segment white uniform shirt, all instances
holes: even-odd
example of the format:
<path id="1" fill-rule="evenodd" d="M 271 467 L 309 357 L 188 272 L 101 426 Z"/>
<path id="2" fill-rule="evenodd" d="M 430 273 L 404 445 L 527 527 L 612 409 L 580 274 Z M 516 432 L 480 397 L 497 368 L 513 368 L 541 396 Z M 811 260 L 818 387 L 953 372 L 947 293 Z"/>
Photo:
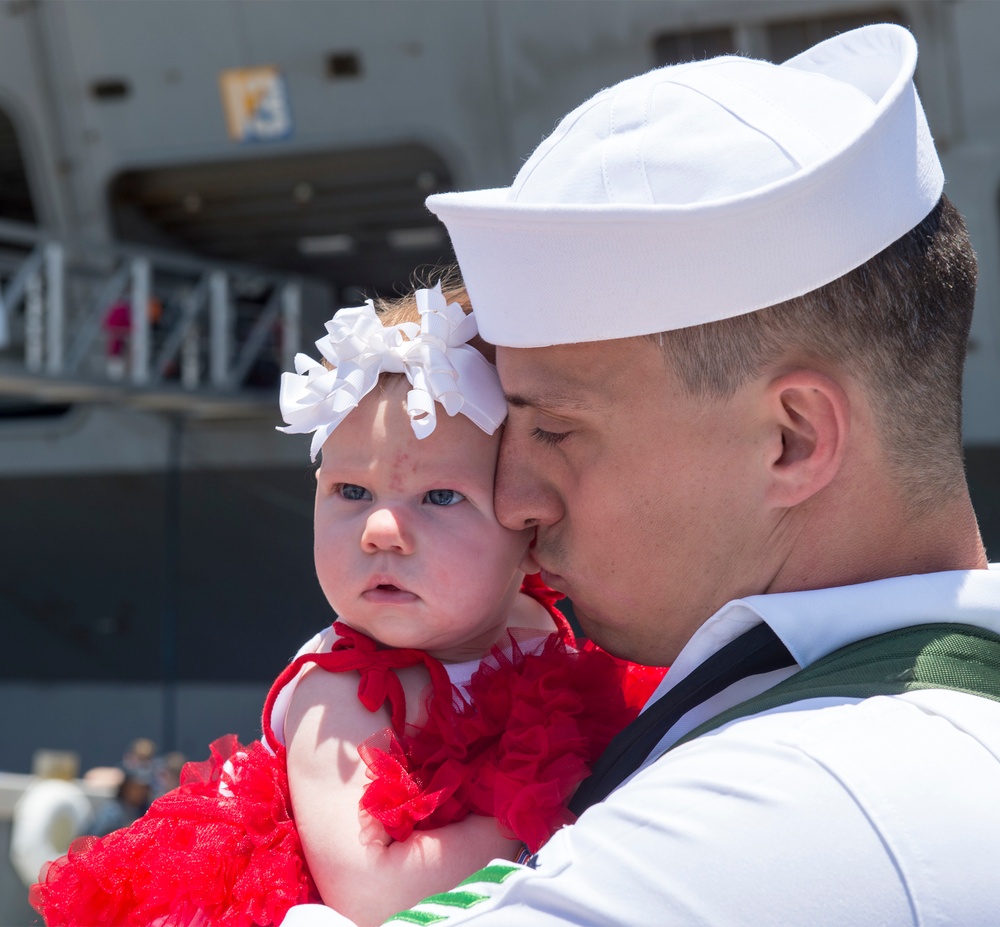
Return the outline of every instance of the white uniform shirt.
<path id="1" fill-rule="evenodd" d="M 736 721 L 648 762 L 603 802 L 585 811 L 576 824 L 558 832 L 540 852 L 536 870 L 502 864 L 462 886 L 462 891 L 419 906 L 414 913 L 445 918 L 406 921 L 495 927 L 549 927 L 553 925 L 755 925 L 808 925 L 812 927 L 986 927 L 1000 923 L 1000 703 L 956 692 L 928 690 L 870 699 L 823 698 L 799 702 Z M 728 604 L 700 628 L 672 666 L 657 696 L 750 626 L 766 620 L 802 667 L 853 641 L 906 626 L 935 622 L 969 623 L 1000 633 L 1000 570 L 925 574 L 833 589 L 753 597 Z M 791 671 L 745 678 L 683 716 L 661 741 L 659 753 L 705 719 L 766 689 Z M 328 909 L 307 905 L 290 913 L 285 927 L 347 923 Z"/>

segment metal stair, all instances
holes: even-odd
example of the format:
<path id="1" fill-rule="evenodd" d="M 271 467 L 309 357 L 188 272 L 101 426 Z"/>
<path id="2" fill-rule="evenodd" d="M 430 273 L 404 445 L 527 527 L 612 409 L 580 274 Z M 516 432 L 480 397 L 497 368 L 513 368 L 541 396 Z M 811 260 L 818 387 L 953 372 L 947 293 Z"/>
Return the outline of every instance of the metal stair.
<path id="1" fill-rule="evenodd" d="M 205 415 L 255 414 L 264 406 L 273 407 L 279 371 L 292 368 L 292 358 L 299 349 L 303 280 L 252 267 L 221 263 L 129 246 L 95 246 L 61 241 L 32 226 L 0 220 L 0 396 L 29 398 L 49 402 L 112 402 Z"/>

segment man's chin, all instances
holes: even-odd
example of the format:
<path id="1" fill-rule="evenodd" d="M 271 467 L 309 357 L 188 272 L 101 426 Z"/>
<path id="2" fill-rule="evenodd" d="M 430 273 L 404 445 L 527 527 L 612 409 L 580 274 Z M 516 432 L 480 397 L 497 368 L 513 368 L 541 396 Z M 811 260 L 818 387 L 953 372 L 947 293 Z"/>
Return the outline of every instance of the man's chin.
<path id="1" fill-rule="evenodd" d="M 570 597 L 574 616 L 585 637 L 605 650 L 609 650 L 608 643 L 614 643 L 612 635 L 608 635 L 606 626 L 599 621 L 594 616 L 586 607 Z"/>
<path id="2" fill-rule="evenodd" d="M 585 606 L 578 605 L 576 601 L 572 601 L 574 616 L 585 637 L 611 655 L 628 661 L 649 666 L 649 654 L 641 652 L 645 649 L 627 634 L 610 627 L 597 616 L 587 610 Z"/>

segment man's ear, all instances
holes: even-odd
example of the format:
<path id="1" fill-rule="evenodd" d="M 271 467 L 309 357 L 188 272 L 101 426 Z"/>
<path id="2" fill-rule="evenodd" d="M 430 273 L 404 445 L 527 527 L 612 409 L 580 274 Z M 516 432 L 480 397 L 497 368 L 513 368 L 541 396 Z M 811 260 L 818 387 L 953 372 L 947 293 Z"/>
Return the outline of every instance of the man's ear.
<path id="1" fill-rule="evenodd" d="M 790 508 L 807 500 L 828 485 L 838 472 L 843 462 L 850 424 L 850 401 L 844 388 L 835 380 L 819 371 L 800 369 L 780 376 L 769 383 L 765 393 L 770 437 L 768 501 L 776 507 Z"/>

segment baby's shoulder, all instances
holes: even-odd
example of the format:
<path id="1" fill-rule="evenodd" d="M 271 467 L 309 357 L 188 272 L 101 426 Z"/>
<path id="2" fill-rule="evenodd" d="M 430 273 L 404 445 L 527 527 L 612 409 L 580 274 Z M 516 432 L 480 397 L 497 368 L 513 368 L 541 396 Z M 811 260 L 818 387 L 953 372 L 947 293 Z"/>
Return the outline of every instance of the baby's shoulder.
<path id="1" fill-rule="evenodd" d="M 318 666 L 309 666 L 304 669 L 290 699 L 284 724 L 286 738 L 291 742 L 302 729 L 307 729 L 318 738 L 357 744 L 389 725 L 389 715 L 385 708 L 370 712 L 359 699 L 359 675 L 355 672 L 328 672 Z"/>
<path id="2" fill-rule="evenodd" d="M 345 724 L 355 731 L 362 731 L 374 725 L 376 730 L 389 726 L 393 718 L 401 719 L 404 714 L 407 724 L 419 723 L 423 717 L 422 708 L 430 687 L 431 678 L 424 664 L 401 665 L 392 659 L 393 650 L 358 647 L 359 634 L 338 623 L 316 640 L 316 645 L 299 652 L 310 654 L 289 694 L 287 726 L 310 710 L 346 713 Z M 336 649 L 345 642 L 349 645 L 343 650 Z"/>
<path id="3" fill-rule="evenodd" d="M 359 699 L 359 677 L 356 671 L 349 669 L 350 654 L 335 655 L 331 652 L 341 640 L 340 625 L 333 624 L 314 636 L 301 647 L 290 664 L 273 685 L 265 703 L 264 716 L 265 735 L 273 749 L 276 744 L 286 745 L 291 731 L 300 727 L 305 716 L 310 712 L 333 712 L 335 705 L 337 710 L 363 719 L 365 710 Z"/>

